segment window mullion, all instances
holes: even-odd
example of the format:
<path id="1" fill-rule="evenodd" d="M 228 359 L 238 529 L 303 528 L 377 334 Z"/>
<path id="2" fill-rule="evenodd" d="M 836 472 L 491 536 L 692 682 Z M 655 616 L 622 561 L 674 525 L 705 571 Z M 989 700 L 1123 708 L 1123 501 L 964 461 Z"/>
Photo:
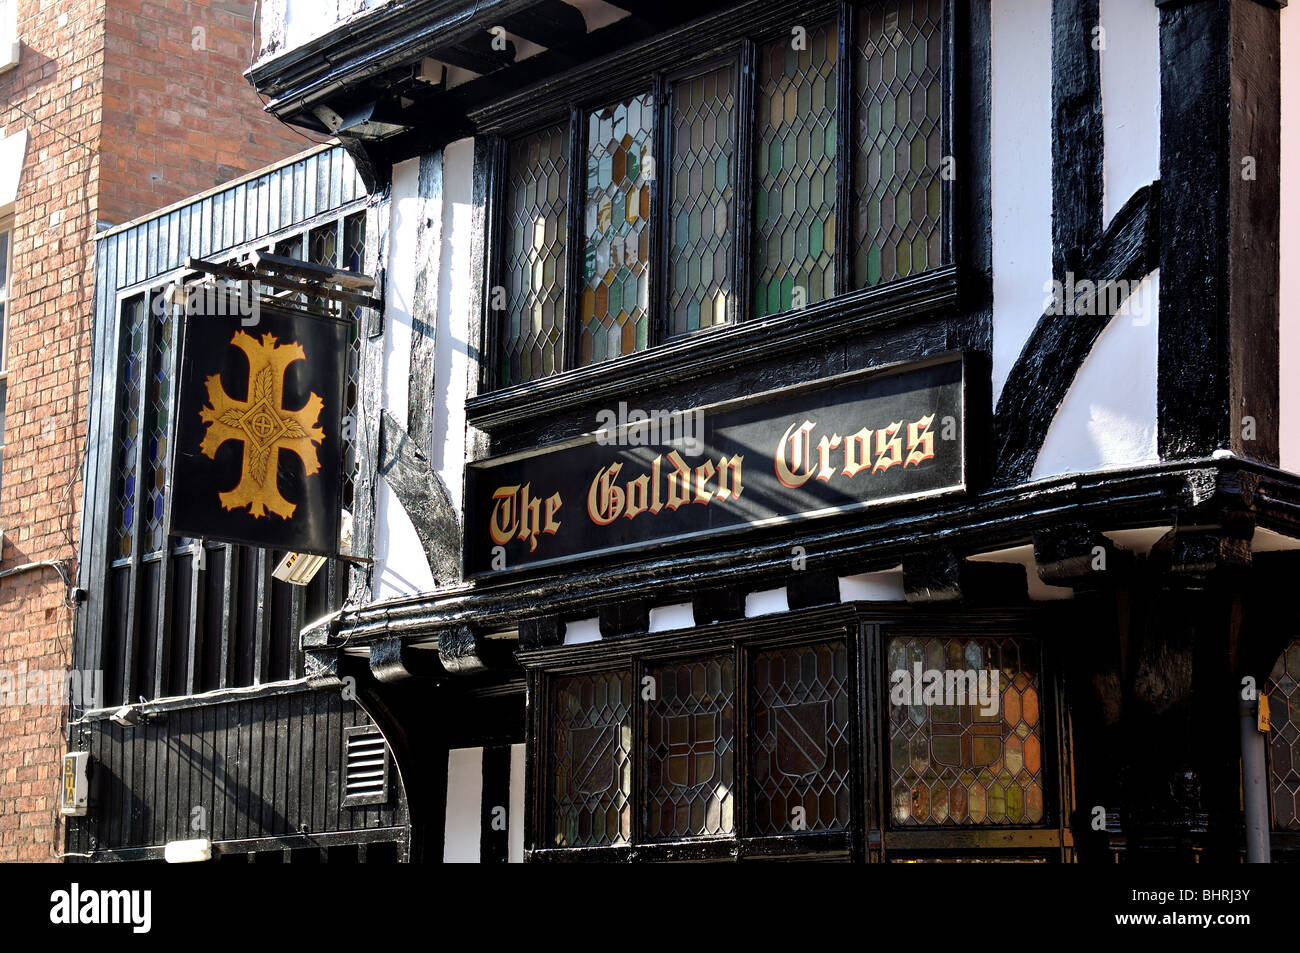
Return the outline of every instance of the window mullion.
<path id="1" fill-rule="evenodd" d="M 587 161 L 585 131 L 586 113 L 576 108 L 571 111 L 569 154 L 569 189 L 567 215 L 567 238 L 569 249 L 567 259 L 566 292 L 564 298 L 564 324 L 560 352 L 561 371 L 578 367 L 579 311 L 583 288 L 583 266 L 586 250 L 584 222 L 585 188 L 587 173 Z"/>
<path id="2" fill-rule="evenodd" d="M 837 81 L 837 166 L 835 280 L 834 295 L 842 295 L 854 287 L 852 244 L 853 207 L 852 158 L 853 104 L 854 34 L 857 12 L 852 4 L 841 1 L 839 15 Z"/>
<path id="3" fill-rule="evenodd" d="M 654 175 L 650 178 L 651 204 L 650 266 L 652 278 L 649 284 L 649 312 L 648 345 L 652 347 L 667 339 L 670 333 L 670 319 L 667 310 L 670 263 L 666 237 L 669 233 L 667 222 L 671 213 L 672 177 L 672 142 L 673 108 L 672 95 L 663 73 L 654 74 L 652 86 L 655 108 L 655 127 L 652 133 L 652 155 Z M 660 187 L 668 179 L 667 187 Z"/>
<path id="4" fill-rule="evenodd" d="M 638 658 L 631 662 L 633 702 L 632 708 L 632 773 L 630 793 L 632 804 L 629 845 L 638 846 L 645 843 L 645 813 L 648 808 L 648 793 L 645 780 L 646 740 L 646 700 L 644 696 L 645 668 L 643 661 Z M 655 685 L 656 698 L 659 687 Z"/>
<path id="5" fill-rule="evenodd" d="M 732 290 L 733 313 L 727 317 L 732 321 L 742 321 L 752 315 L 752 259 L 754 216 L 753 210 L 754 188 L 755 109 L 758 62 L 758 47 L 751 39 L 744 39 L 741 43 L 735 126 L 735 168 L 733 172 L 735 284 Z"/>

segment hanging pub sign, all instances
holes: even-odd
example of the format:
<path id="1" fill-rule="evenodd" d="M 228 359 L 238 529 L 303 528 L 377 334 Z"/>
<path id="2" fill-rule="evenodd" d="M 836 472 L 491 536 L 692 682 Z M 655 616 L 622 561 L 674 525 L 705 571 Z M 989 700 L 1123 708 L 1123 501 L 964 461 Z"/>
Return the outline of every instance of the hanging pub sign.
<path id="1" fill-rule="evenodd" d="M 848 512 L 883 503 L 965 490 L 964 365 L 959 354 L 908 365 L 853 373 L 695 409 L 668 413 L 613 407 L 598 414 L 595 433 L 540 450 L 487 459 L 468 466 L 466 489 L 466 573 L 476 575 L 526 568 L 749 528 Z"/>
<path id="2" fill-rule="evenodd" d="M 341 511 L 342 409 L 348 340 L 345 321 L 282 309 L 263 301 L 251 313 L 236 307 L 189 306 L 185 313 L 173 460 L 173 487 L 170 528 L 171 534 L 327 556 L 338 554 Z"/>

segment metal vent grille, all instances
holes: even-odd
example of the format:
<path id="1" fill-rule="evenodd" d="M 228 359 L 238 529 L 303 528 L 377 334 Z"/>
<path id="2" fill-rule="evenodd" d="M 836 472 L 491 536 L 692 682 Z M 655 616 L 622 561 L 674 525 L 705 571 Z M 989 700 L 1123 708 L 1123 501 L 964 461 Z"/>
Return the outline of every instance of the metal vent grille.
<path id="1" fill-rule="evenodd" d="M 344 805 L 350 807 L 385 803 L 388 799 L 388 755 L 385 740 L 377 728 L 371 725 L 345 728 L 346 755 Z"/>

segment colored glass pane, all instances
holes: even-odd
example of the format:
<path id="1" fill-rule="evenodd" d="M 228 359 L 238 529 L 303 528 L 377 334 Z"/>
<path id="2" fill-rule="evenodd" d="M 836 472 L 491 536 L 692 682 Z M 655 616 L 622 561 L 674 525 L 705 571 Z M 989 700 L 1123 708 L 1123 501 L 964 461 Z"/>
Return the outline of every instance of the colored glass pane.
<path id="1" fill-rule="evenodd" d="M 836 218 L 837 88 L 837 25 L 830 23 L 808 29 L 805 37 L 788 37 L 764 47 L 760 54 L 756 118 L 755 188 L 754 311 L 759 316 L 783 312 L 833 296 Z"/>
<path id="2" fill-rule="evenodd" d="M 554 845 L 565 847 L 615 845 L 629 842 L 631 833 L 632 739 L 632 684 L 629 672 L 594 673 L 561 678 L 554 683 L 552 712 L 554 728 L 551 768 Z"/>
<path id="3" fill-rule="evenodd" d="M 116 466 L 115 494 L 112 523 L 115 535 L 114 558 L 131 556 L 135 537 L 137 485 L 137 455 L 141 438 L 140 395 L 145 384 L 144 357 L 145 320 L 147 315 L 146 300 L 142 297 L 129 300 L 123 307 L 118 415 L 115 452 Z"/>
<path id="4" fill-rule="evenodd" d="M 668 302 L 673 333 L 685 333 L 728 321 L 733 275 L 733 195 L 731 175 L 733 160 L 734 68 L 730 65 L 677 84 L 672 91 L 672 188 L 669 221 L 670 267 Z"/>
<path id="5" fill-rule="evenodd" d="M 894 825 L 1032 825 L 1044 821 L 1044 772 L 1041 688 L 1036 644 L 1025 640 L 919 637 L 891 638 L 888 648 L 890 783 Z"/>
<path id="6" fill-rule="evenodd" d="M 855 95 L 853 265 L 856 285 L 866 287 L 919 273 L 942 263 L 941 232 L 942 204 L 942 0 L 888 0 L 861 10 L 855 42 Z"/>
<path id="7" fill-rule="evenodd" d="M 734 829 L 735 676 L 733 658 L 724 656 L 652 667 L 646 671 L 656 691 L 646 704 L 645 726 L 647 835 L 654 838 L 731 834 Z"/>
<path id="8" fill-rule="evenodd" d="M 653 167 L 652 135 L 655 106 L 652 94 L 645 94 L 591 113 L 588 119 L 584 221 L 583 279 L 579 313 L 578 361 L 582 366 L 596 363 L 648 347 L 649 253 Z"/>
<path id="9" fill-rule="evenodd" d="M 505 193 L 504 311 L 499 318 L 497 381 L 503 385 L 527 382 L 556 372 L 562 365 L 563 331 L 565 315 L 565 285 L 567 264 L 568 126 L 563 123 L 511 142 L 508 154 Z"/>
<path id="10" fill-rule="evenodd" d="M 842 640 L 818 644 L 783 648 L 758 653 L 754 659 L 753 762 L 753 831 L 758 834 L 790 833 L 801 830 L 836 830 L 848 827 L 851 811 L 851 772 L 848 645 Z"/>
<path id="11" fill-rule="evenodd" d="M 1273 827 L 1280 830 L 1300 830 L 1300 639 L 1295 639 L 1279 658 L 1270 676 L 1266 691 L 1269 699 L 1269 754 L 1273 809 Z"/>

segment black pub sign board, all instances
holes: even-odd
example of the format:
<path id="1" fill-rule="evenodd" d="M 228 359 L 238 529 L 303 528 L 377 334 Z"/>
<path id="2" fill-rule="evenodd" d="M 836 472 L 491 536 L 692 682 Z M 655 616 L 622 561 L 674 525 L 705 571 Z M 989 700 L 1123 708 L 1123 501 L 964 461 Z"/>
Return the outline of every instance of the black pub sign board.
<path id="1" fill-rule="evenodd" d="M 349 326 L 343 321 L 284 310 L 261 301 L 254 310 L 212 305 L 186 309 L 172 471 L 173 481 L 170 528 L 171 534 L 322 555 L 336 555 L 339 549 L 342 461 L 342 412 Z"/>
<path id="2" fill-rule="evenodd" d="M 844 513 L 876 505 L 965 490 L 964 363 L 959 353 L 923 362 L 847 374 L 699 408 L 666 412 L 619 407 L 600 412 L 592 434 L 538 450 L 471 463 L 466 483 L 466 573 L 477 576 L 546 565 L 761 526 Z"/>

